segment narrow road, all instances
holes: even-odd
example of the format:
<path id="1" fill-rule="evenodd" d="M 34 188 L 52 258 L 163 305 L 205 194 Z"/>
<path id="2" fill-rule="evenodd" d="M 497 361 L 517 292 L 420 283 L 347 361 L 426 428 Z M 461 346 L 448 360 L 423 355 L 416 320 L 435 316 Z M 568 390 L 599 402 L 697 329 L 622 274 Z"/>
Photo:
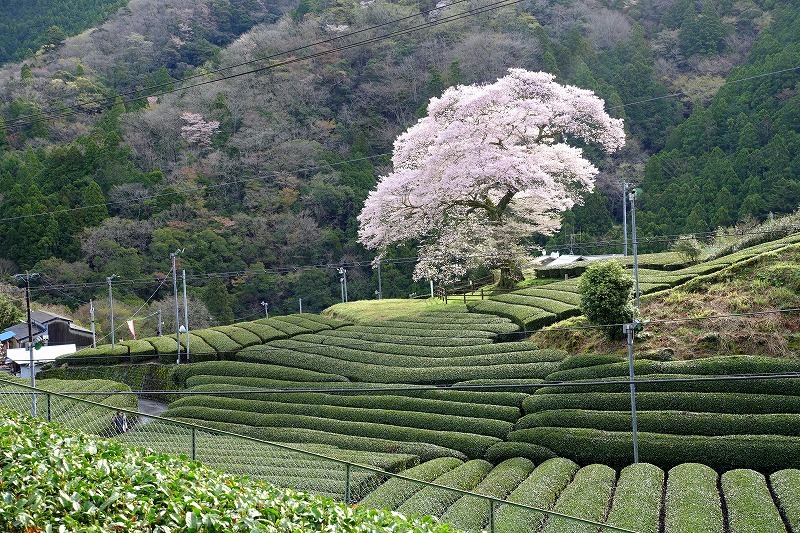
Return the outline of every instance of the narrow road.
<path id="1" fill-rule="evenodd" d="M 159 416 L 167 410 L 167 404 L 165 403 L 146 398 L 138 397 L 138 408 L 139 412 L 156 416 Z M 143 425 L 152 421 L 153 419 L 145 416 L 139 421 L 139 425 Z"/>

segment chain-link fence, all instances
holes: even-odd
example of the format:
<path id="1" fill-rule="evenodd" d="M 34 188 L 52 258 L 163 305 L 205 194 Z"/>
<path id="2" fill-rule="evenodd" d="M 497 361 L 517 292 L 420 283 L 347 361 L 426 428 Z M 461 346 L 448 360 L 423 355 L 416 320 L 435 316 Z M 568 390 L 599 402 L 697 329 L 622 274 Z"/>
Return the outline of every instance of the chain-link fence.
<path id="1" fill-rule="evenodd" d="M 127 444 L 177 456 L 183 456 L 229 473 L 264 480 L 277 486 L 310 492 L 353 504 L 357 503 L 378 489 L 404 497 L 406 506 L 414 499 L 424 503 L 419 509 L 424 514 L 440 516 L 449 508 L 463 509 L 464 529 L 497 532 L 534 531 L 541 527 L 546 531 L 598 531 L 631 531 L 611 526 L 456 488 L 419 480 L 391 472 L 386 469 L 402 470 L 411 465 L 412 456 L 348 451 L 322 445 L 287 446 L 142 413 L 10 382 L 0 382 L 0 407 L 53 422 L 74 431 L 117 439 Z M 341 454 L 374 463 L 362 464 L 326 455 L 326 447 L 331 455 Z"/>

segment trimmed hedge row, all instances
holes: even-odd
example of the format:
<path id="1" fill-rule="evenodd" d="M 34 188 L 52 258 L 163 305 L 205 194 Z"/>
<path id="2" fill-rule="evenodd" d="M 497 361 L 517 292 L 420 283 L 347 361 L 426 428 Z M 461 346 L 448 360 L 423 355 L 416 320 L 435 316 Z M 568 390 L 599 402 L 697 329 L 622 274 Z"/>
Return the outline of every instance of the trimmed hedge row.
<path id="1" fill-rule="evenodd" d="M 678 465 L 669 470 L 667 480 L 664 523 L 666 531 L 677 533 L 718 532 L 723 531 L 723 516 L 720 497 L 717 487 L 717 473 L 706 465 L 688 463 Z"/>
<path id="2" fill-rule="evenodd" d="M 409 367 L 478 366 L 506 364 L 516 364 L 550 362 L 559 361 L 563 358 L 563 353 L 553 350 L 540 350 L 530 349 L 525 351 L 505 352 L 498 352 L 490 354 L 431 357 L 416 355 L 402 355 L 375 351 L 368 349 L 361 349 L 358 344 L 353 347 L 333 346 L 326 344 L 318 344 L 290 339 L 271 342 L 266 349 L 278 348 L 316 355 L 326 356 L 346 361 L 369 363 L 379 362 L 383 366 Z"/>
<path id="3" fill-rule="evenodd" d="M 360 501 L 360 505 L 376 508 L 394 510 L 400 505 L 423 488 L 423 485 L 415 482 L 397 478 L 391 478 Z M 426 462 L 402 472 L 403 476 L 427 482 L 431 482 L 448 472 L 464 464 L 462 460 L 452 457 L 440 457 Z"/>
<path id="4" fill-rule="evenodd" d="M 751 470 L 738 469 L 725 472 L 721 477 L 721 485 L 727 508 L 727 519 L 730 531 L 734 532 L 755 531 L 776 532 L 785 531 L 785 527 L 763 475 Z"/>
<path id="5" fill-rule="evenodd" d="M 286 321 L 280 320 L 278 316 L 271 318 L 264 318 L 253 321 L 255 323 L 267 325 L 287 335 L 293 335 L 310 332 L 308 329 Z"/>
<path id="6" fill-rule="evenodd" d="M 483 457 L 487 449 L 493 444 L 501 440 L 497 437 L 452 431 L 448 431 L 402 427 L 386 424 L 367 422 L 358 422 L 330 419 L 304 415 L 260 414 L 249 413 L 195 406 L 189 407 L 170 407 L 165 414 L 170 418 L 190 419 L 258 427 L 281 428 L 298 428 L 363 437 L 386 439 L 403 442 L 422 442 L 457 450 L 472 458 Z"/>
<path id="7" fill-rule="evenodd" d="M 179 399 L 170 404 L 168 414 L 180 407 L 201 407 L 247 413 L 254 415 L 281 414 L 289 414 L 353 422 L 361 422 L 419 429 L 424 429 L 440 431 L 449 428 L 458 428 L 459 433 L 467 433 L 497 437 L 503 440 L 513 427 L 512 422 L 456 415 L 377 408 L 380 402 L 375 401 L 371 408 L 321 404 L 311 404 L 256 400 L 252 399 L 238 399 L 204 395 L 202 396 L 187 396 Z"/>
<path id="8" fill-rule="evenodd" d="M 556 500 L 565 488 L 572 480 L 578 470 L 578 465 L 568 459 L 554 458 L 546 461 L 541 464 L 509 495 L 508 500 L 519 504 L 548 510 L 552 508 Z M 518 533 L 524 531 L 537 531 L 545 519 L 545 515 L 510 506 L 498 508 L 495 515 L 495 532 L 500 533 Z"/>
<path id="9" fill-rule="evenodd" d="M 494 340 L 490 338 L 478 337 L 422 337 L 407 335 L 394 335 L 370 333 L 359 332 L 351 330 L 346 330 L 339 329 L 325 332 L 326 337 L 341 337 L 352 341 L 352 339 L 379 343 L 392 343 L 408 345 L 447 347 L 470 346 L 478 345 L 493 344 Z"/>
<path id="10" fill-rule="evenodd" d="M 214 329 L 201 329 L 193 332 L 193 334 L 199 337 L 209 345 L 216 353 L 229 353 L 237 351 L 243 348 L 243 346 L 221 331 Z M 194 351 L 194 346 L 190 346 L 190 352 Z"/>
<path id="11" fill-rule="evenodd" d="M 779 413 L 800 413 L 800 397 L 795 396 L 747 394 L 739 393 L 713 393 L 677 392 L 666 394 L 655 392 L 636 392 L 637 409 L 644 411 L 667 411 L 671 410 L 716 413 L 762 414 Z M 583 409 L 605 411 L 626 411 L 630 409 L 630 393 L 569 393 L 567 394 L 537 394 L 529 396 L 523 401 L 523 409 L 526 414 L 555 409 Z"/>
<path id="12" fill-rule="evenodd" d="M 720 471 L 741 468 L 749 468 L 766 474 L 787 467 L 794 468 L 800 465 L 800 438 L 774 435 L 733 435 L 717 436 L 673 435 L 639 432 L 638 439 L 640 459 L 665 469 L 687 462 L 698 462 Z M 630 464 L 632 454 L 631 432 L 612 432 L 593 429 L 541 427 L 512 433 L 509 438 L 543 446 L 563 457 L 571 458 L 580 464 L 602 463 L 618 469 Z"/>
<path id="13" fill-rule="evenodd" d="M 129 353 L 131 357 L 152 356 L 156 355 L 156 350 L 152 343 L 144 339 L 139 340 L 129 340 L 118 343 L 123 346 L 127 346 L 129 349 Z"/>
<path id="14" fill-rule="evenodd" d="M 232 376 L 240 377 L 276 379 L 287 381 L 306 381 L 313 382 L 318 381 L 322 382 L 333 381 L 347 381 L 347 379 L 339 375 L 326 373 L 310 370 L 280 366 L 232 361 L 210 361 L 181 365 L 174 367 L 173 378 L 177 383 L 184 383 L 190 376 L 201 375 Z"/>
<path id="15" fill-rule="evenodd" d="M 327 431 L 293 427 L 255 427 L 250 425 L 219 422 L 203 419 L 185 418 L 181 417 L 175 419 L 187 423 L 200 425 L 208 428 L 221 430 L 272 442 L 292 444 L 297 443 L 304 446 L 310 443 L 331 445 L 348 450 L 375 451 L 402 454 L 410 454 L 418 456 L 421 461 L 428 461 L 440 457 L 454 457 L 464 460 L 469 459 L 465 454 L 454 449 L 423 442 L 410 442 L 393 440 L 389 438 L 378 438 L 340 434 Z"/>
<path id="16" fill-rule="evenodd" d="M 259 336 L 250 330 L 234 325 L 228 325 L 224 326 L 218 326 L 209 329 L 211 330 L 220 332 L 229 337 L 235 342 L 243 347 L 246 347 L 262 343 L 263 342 Z"/>
<path id="17" fill-rule="evenodd" d="M 599 464 L 593 464 L 582 468 L 578 471 L 571 483 L 566 487 L 558 499 L 553 509 L 554 511 L 575 517 L 599 522 L 603 521 L 610 502 L 616 478 L 616 472 L 607 466 Z M 595 531 L 591 527 L 566 519 L 549 516 L 542 533 L 561 533 L 573 531 Z"/>
<path id="18" fill-rule="evenodd" d="M 685 411 L 639 411 L 637 415 L 637 424 L 640 431 L 655 433 L 689 435 L 769 435 L 800 436 L 800 415 L 778 413 L 770 414 L 700 413 Z M 632 428 L 632 417 L 629 412 L 568 409 L 542 411 L 530 414 L 519 419 L 515 426 L 515 432 L 537 427 L 557 427 L 601 429 L 608 431 L 626 431 Z"/>
<path id="19" fill-rule="evenodd" d="M 787 520 L 792 532 L 800 531 L 800 470 L 796 469 L 785 469 L 773 473 L 769 478 L 772 489 Z"/>
<path id="20" fill-rule="evenodd" d="M 494 296 L 490 300 L 506 303 L 526 306 L 545 311 L 554 314 L 560 319 L 568 318 L 572 316 L 576 316 L 581 314 L 577 306 L 548 298 L 512 293 L 502 295 Z"/>
<path id="21" fill-rule="evenodd" d="M 337 319 L 322 315 L 309 313 L 304 313 L 302 314 L 298 314 L 296 315 L 308 320 L 329 326 L 329 328 L 334 329 L 347 325 L 351 325 L 354 324 L 350 321 L 345 321 Z"/>
<path id="22" fill-rule="evenodd" d="M 547 312 L 543 310 L 523 305 L 505 303 L 492 300 L 482 300 L 484 301 L 470 302 L 467 304 L 471 311 L 483 313 L 493 314 L 511 319 L 516 323 L 522 326 L 527 330 L 535 330 L 555 322 L 557 318 L 555 314 Z"/>
<path id="23" fill-rule="evenodd" d="M 425 487 L 411 497 L 398 507 L 397 511 L 405 515 L 426 515 L 441 516 L 446 509 L 459 498 L 459 494 L 449 490 L 431 487 Z M 492 469 L 492 464 L 479 459 L 473 459 L 435 479 L 434 484 L 469 491 L 473 490 L 478 484 Z"/>
<path id="24" fill-rule="evenodd" d="M 260 338 L 262 342 L 266 342 L 278 339 L 287 338 L 287 334 L 274 328 L 267 324 L 263 324 L 255 322 L 243 322 L 235 324 L 237 325 L 235 326 L 247 330 L 255 334 Z"/>
<path id="25" fill-rule="evenodd" d="M 627 465 L 620 473 L 615 489 L 612 507 L 606 523 L 618 527 L 635 531 L 650 532 L 657 532 L 659 529 L 660 513 L 662 505 L 662 493 L 665 481 L 665 474 L 663 470 L 651 464 L 645 463 Z"/>
<path id="26" fill-rule="evenodd" d="M 480 386 L 482 391 L 511 391 L 531 394 L 539 388 L 535 385 L 544 382 L 540 379 L 520 379 L 511 378 L 507 379 L 482 379 L 470 380 L 454 383 L 452 387 L 458 387 L 465 386 L 469 387 L 474 386 Z"/>
<path id="27" fill-rule="evenodd" d="M 732 355 L 691 360 L 687 361 L 657 361 L 644 359 L 634 361 L 634 371 L 636 376 L 659 374 L 722 375 L 800 372 L 800 360 L 794 359 L 740 355 Z M 550 381 L 561 381 L 594 380 L 601 378 L 623 376 L 627 378 L 629 374 L 628 363 L 620 361 L 615 363 L 563 370 L 555 372 L 546 378 Z"/>
<path id="28" fill-rule="evenodd" d="M 62 355 L 57 357 L 54 362 L 55 367 L 65 364 L 74 365 L 112 365 L 124 362 L 130 362 L 129 346 L 118 344 L 112 349 L 111 345 L 106 345 L 96 348 L 85 348 L 71 354 Z M 176 346 L 173 341 L 173 350 Z"/>
<path id="29" fill-rule="evenodd" d="M 295 325 L 311 332 L 317 332 L 332 329 L 330 325 L 326 323 L 312 319 L 310 314 L 295 314 L 289 315 L 275 317 L 275 320 Z M 342 327 L 345 323 L 341 323 Z"/>
<path id="30" fill-rule="evenodd" d="M 313 354 L 300 354 L 296 351 L 281 349 L 262 349 L 251 347 L 238 352 L 236 356 L 236 361 L 273 364 L 297 368 L 314 369 L 323 368 L 354 381 L 393 383 L 446 384 L 473 379 L 501 379 L 517 377 L 543 378 L 554 371 L 558 363 L 545 362 L 514 364 L 501 364 L 486 366 L 414 367 L 402 367 L 343 360 L 325 355 Z"/>
<path id="31" fill-rule="evenodd" d="M 693 274 L 674 272 L 667 272 L 659 270 L 652 270 L 639 268 L 638 275 L 640 283 L 647 283 L 668 284 L 672 286 L 678 285 L 686 282 L 694 278 Z"/>
<path id="32" fill-rule="evenodd" d="M 414 330 L 421 329 L 428 329 L 440 331 L 461 331 L 465 330 L 486 332 L 495 334 L 500 333 L 508 333 L 517 331 L 518 327 L 510 321 L 502 322 L 491 322 L 483 323 L 479 322 L 457 323 L 451 323 L 443 321 L 435 321 L 432 318 L 425 321 L 417 321 L 402 319 L 393 319 L 382 322 L 363 323 L 360 325 L 408 329 Z"/>
<path id="33" fill-rule="evenodd" d="M 398 411 L 460 416 L 481 419 L 489 419 L 512 423 L 517 421 L 520 413 L 519 408 L 499 405 L 469 403 L 421 398 L 403 395 L 399 392 L 385 391 L 349 393 L 344 389 L 342 394 L 305 392 L 293 393 L 280 392 L 274 393 L 269 392 L 240 394 L 233 393 L 228 395 L 221 391 L 219 396 L 254 400 L 289 403 L 300 403 L 310 405 L 323 405 L 369 409 L 380 408 Z M 299 388 L 306 389 L 318 387 L 333 388 L 333 384 L 290 382 L 275 381 L 275 388 Z M 210 392 L 230 390 L 242 391 L 243 387 L 227 385 L 221 386 L 214 384 L 210 386 L 193 386 L 189 390 L 200 392 Z M 195 377 L 187 379 L 187 385 L 191 384 Z M 369 384 L 356 384 L 360 387 L 369 387 Z"/>
<path id="34" fill-rule="evenodd" d="M 471 492 L 499 499 L 503 499 L 524 480 L 530 475 L 534 468 L 534 463 L 524 458 L 511 458 L 494 467 L 478 485 Z M 485 528 L 490 519 L 489 505 L 486 501 L 474 496 L 462 496 L 449 507 L 440 517 L 441 521 L 465 531 L 477 531 Z"/>
<path id="35" fill-rule="evenodd" d="M 195 332 L 190 332 L 189 337 L 189 346 L 190 356 L 193 361 L 201 362 L 202 361 L 212 361 L 217 359 L 218 355 L 218 350 L 213 347 L 202 337 Z M 180 343 L 184 351 L 186 346 L 186 334 L 180 334 Z M 165 355 L 172 356 L 168 351 Z"/>
<path id="36" fill-rule="evenodd" d="M 505 460 L 516 457 L 526 458 L 536 463 L 540 463 L 559 456 L 545 447 L 525 442 L 514 442 L 504 441 L 495 444 L 488 449 L 484 458 L 494 464 L 497 464 Z"/>
<path id="37" fill-rule="evenodd" d="M 421 323 L 427 324 L 436 323 L 471 325 L 483 326 L 489 324 L 502 324 L 511 325 L 512 323 L 507 319 L 491 315 L 483 315 L 465 312 L 461 313 L 434 312 L 413 316 L 405 316 L 398 319 L 404 322 Z"/>
<path id="38" fill-rule="evenodd" d="M 468 338 L 473 337 L 490 339 L 495 337 L 496 333 L 468 328 L 461 328 L 457 330 L 442 330 L 431 328 L 415 328 L 383 326 L 376 323 L 372 323 L 369 325 L 361 325 L 345 326 L 338 331 L 346 332 L 369 333 L 387 335 L 397 335 L 427 337 L 445 337 Z"/>
<path id="39" fill-rule="evenodd" d="M 510 294 L 546 298 L 576 307 L 580 307 L 580 297 L 579 293 L 557 290 L 550 288 L 553 285 L 548 285 L 544 287 L 534 287 L 515 291 Z"/>

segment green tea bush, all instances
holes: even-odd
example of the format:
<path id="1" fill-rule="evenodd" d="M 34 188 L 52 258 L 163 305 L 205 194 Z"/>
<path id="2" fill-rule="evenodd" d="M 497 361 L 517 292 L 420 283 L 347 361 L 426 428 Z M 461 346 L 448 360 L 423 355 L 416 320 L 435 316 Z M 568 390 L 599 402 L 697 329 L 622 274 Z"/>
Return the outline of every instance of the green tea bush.
<path id="1" fill-rule="evenodd" d="M 571 483 L 567 486 L 559 497 L 552 511 L 579 518 L 600 522 L 604 520 L 606 511 L 609 505 L 616 478 L 616 472 L 607 466 L 598 464 L 582 467 L 576 474 Z M 588 532 L 597 530 L 593 527 L 562 518 L 549 516 L 542 531 L 545 533 Z"/>
<path id="2" fill-rule="evenodd" d="M 494 467 L 486 476 L 471 492 L 502 500 L 525 479 L 530 475 L 534 468 L 534 463 L 527 459 L 518 457 L 508 459 Z M 489 522 L 489 502 L 473 496 L 462 496 L 449 507 L 440 517 L 442 521 L 450 524 L 459 529 L 466 531 L 477 531 L 485 528 Z"/>
<path id="3" fill-rule="evenodd" d="M 65 364 L 74 365 L 111 365 L 130 361 L 129 346 L 118 344 L 113 348 L 109 345 L 102 345 L 96 348 L 84 348 L 74 353 L 65 355 L 58 356 L 53 363 L 55 367 Z"/>
<path id="4" fill-rule="evenodd" d="M 454 502 L 461 496 L 457 492 L 433 487 L 425 487 L 407 500 L 397 508 L 398 512 L 410 515 L 429 515 L 440 516 Z M 486 461 L 474 459 L 440 476 L 433 481 L 435 484 L 467 491 L 472 491 L 478 484 L 492 469 L 492 465 Z"/>
<path id="5" fill-rule="evenodd" d="M 132 357 L 137 356 L 142 356 L 155 355 L 156 353 L 154 346 L 148 340 L 130 340 L 118 343 L 122 346 L 127 346 Z"/>
<path id="6" fill-rule="evenodd" d="M 209 361 L 180 365 L 174 367 L 173 378 L 177 383 L 184 383 L 189 377 L 197 375 L 208 375 L 275 379 L 289 381 L 347 381 L 341 376 L 309 370 L 280 366 L 228 361 Z"/>
<path id="7" fill-rule="evenodd" d="M 79 531 L 91 533 L 120 530 L 146 531 L 158 526 L 165 531 L 278 531 L 364 530 L 453 531 L 449 526 L 438 526 L 431 520 L 408 520 L 390 512 L 361 509 L 222 474 L 196 463 L 126 447 L 119 442 L 65 432 L 52 425 L 9 413 L 3 413 L 0 425 L 0 447 L 4 452 L 0 464 L 3 470 L 3 491 L 12 496 L 0 509 L 0 528 L 10 533 L 33 531 Z"/>
<path id="8" fill-rule="evenodd" d="M 255 320 L 254 322 L 267 325 L 289 336 L 299 334 L 313 332 L 308 329 L 297 325 L 289 321 L 282 320 L 282 317 L 273 317 L 271 318 L 266 318 Z"/>
<path id="9" fill-rule="evenodd" d="M 618 527 L 635 531 L 650 532 L 657 532 L 659 528 L 660 513 L 662 505 L 662 491 L 664 487 L 665 477 L 664 471 L 654 465 L 646 463 L 630 464 L 621 470 L 615 489 L 612 507 L 606 523 Z"/>
<path id="10" fill-rule="evenodd" d="M 591 367 L 603 365 L 607 365 L 620 362 L 621 358 L 615 355 L 610 355 L 583 354 L 564 357 L 559 366 L 559 371 L 548 376 L 548 381 L 567 381 L 558 378 L 560 372 L 571 369 Z M 556 375 L 556 378 L 551 377 Z"/>
<path id="11" fill-rule="evenodd" d="M 348 321 L 345 321 L 321 315 L 308 313 L 308 314 L 297 315 L 305 319 L 325 325 L 332 329 L 335 329 L 347 325 L 352 325 L 352 322 Z"/>
<path id="12" fill-rule="evenodd" d="M 389 335 L 351 331 L 344 328 L 325 332 L 326 337 L 341 337 L 350 340 L 356 340 L 380 343 L 393 343 L 405 345 L 420 346 L 453 347 L 464 346 L 486 345 L 494 343 L 493 339 L 481 337 L 421 337 L 406 335 Z"/>
<path id="13" fill-rule="evenodd" d="M 700 413 L 685 411 L 639 411 L 637 415 L 637 424 L 640 431 L 655 433 L 693 435 L 771 435 L 800 436 L 800 417 L 796 414 L 781 414 Z M 630 412 L 563 409 L 543 411 L 527 415 L 519 419 L 515 426 L 515 430 L 538 427 L 561 427 L 602 429 L 608 431 L 628 431 L 632 426 L 632 418 Z"/>
<path id="14" fill-rule="evenodd" d="M 720 495 L 717 489 L 717 472 L 705 465 L 688 463 L 678 465 L 668 471 L 665 504 L 664 526 L 666 531 L 678 533 L 695 533 L 701 531 L 723 531 L 723 516 Z"/>
<path id="15" fill-rule="evenodd" d="M 244 424 L 237 424 L 200 419 L 186 418 L 176 418 L 176 420 L 263 440 L 279 443 L 295 444 L 305 446 L 310 443 L 319 444 L 326 444 L 350 450 L 373 451 L 400 454 L 410 454 L 418 456 L 421 462 L 440 457 L 454 457 L 464 460 L 469 459 L 465 454 L 454 449 L 423 442 L 410 442 L 394 440 L 390 438 L 378 438 L 340 434 L 327 431 L 293 427 L 256 427 Z"/>
<path id="16" fill-rule="evenodd" d="M 491 332 L 472 329 L 461 329 L 456 331 L 450 330 L 440 330 L 432 328 L 422 328 L 424 327 L 413 328 L 384 326 L 377 323 L 373 323 L 369 325 L 363 325 L 345 326 L 339 330 L 345 332 L 373 333 L 385 335 L 398 335 L 428 337 L 463 337 L 493 338 L 496 334 Z"/>
<path id="17" fill-rule="evenodd" d="M 655 392 L 636 392 L 637 409 L 644 411 L 666 411 L 673 410 L 715 413 L 767 414 L 772 413 L 800 413 L 800 396 L 769 395 L 734 393 L 712 393 L 678 392 L 667 394 Z M 537 394 L 527 397 L 523 403 L 524 412 L 529 414 L 540 411 L 558 409 L 586 409 L 606 411 L 625 411 L 630 409 L 630 393 L 567 393 L 565 394 Z"/>
<path id="18" fill-rule="evenodd" d="M 363 323 L 360 325 L 370 326 L 387 327 L 395 329 L 399 328 L 415 330 L 424 329 L 428 329 L 440 331 L 461 331 L 466 330 L 492 333 L 516 331 L 517 329 L 511 322 L 501 323 L 496 322 L 483 324 L 479 323 L 451 323 L 429 319 L 423 322 L 421 321 L 408 320 L 404 319 L 394 319 L 383 322 L 371 323 Z"/>
<path id="19" fill-rule="evenodd" d="M 546 461 L 541 464 L 509 495 L 508 500 L 519 504 L 548 510 L 552 509 L 556 500 L 578 471 L 578 466 L 572 461 L 561 458 L 554 458 Z M 495 517 L 495 532 L 500 533 L 517 533 L 523 531 L 537 531 L 545 519 L 545 514 L 531 512 L 524 509 L 508 506 L 498 508 Z"/>
<path id="20" fill-rule="evenodd" d="M 170 336 L 148 337 L 142 340 L 149 342 L 154 348 L 157 354 L 177 354 L 177 344 L 174 336 Z"/>
<path id="21" fill-rule="evenodd" d="M 304 353 L 301 357 L 297 351 L 281 349 L 251 347 L 237 353 L 236 360 L 241 362 L 266 363 L 275 365 L 309 369 L 323 368 L 354 381 L 394 383 L 447 384 L 473 379 L 499 379 L 524 377 L 541 378 L 551 373 L 558 363 L 544 362 L 513 364 L 499 364 L 486 366 L 412 367 L 401 367 L 355 361 L 349 361 L 324 355 Z"/>
<path id="22" fill-rule="evenodd" d="M 243 346 L 221 331 L 214 329 L 201 329 L 193 332 L 196 335 L 205 341 L 215 351 L 219 353 L 229 353 L 234 352 L 242 348 Z"/>
<path id="23" fill-rule="evenodd" d="M 361 500 L 360 505 L 369 507 L 393 510 L 422 489 L 424 485 L 400 478 L 391 478 Z M 405 477 L 423 481 L 430 482 L 465 463 L 461 460 L 453 457 L 441 457 L 421 464 L 401 473 Z"/>
<path id="24" fill-rule="evenodd" d="M 556 315 L 560 320 L 574 316 L 580 315 L 580 311 L 577 306 L 548 298 L 520 294 L 516 293 L 505 294 L 491 297 L 493 301 L 526 306 L 539 309 Z"/>
<path id="25" fill-rule="evenodd" d="M 383 402 L 376 400 L 372 408 L 339 406 L 335 405 L 294 403 L 226 398 L 204 395 L 202 396 L 187 396 L 179 399 L 170 404 L 168 414 L 178 407 L 204 407 L 254 415 L 269 414 L 289 414 L 309 416 L 349 422 L 362 422 L 420 429 L 441 430 L 449 428 L 458 428 L 459 432 L 492 436 L 503 439 L 513 427 L 513 423 L 497 420 L 415 411 L 403 411 L 378 408 Z"/>
<path id="26" fill-rule="evenodd" d="M 782 468 L 800 466 L 800 438 L 774 435 L 740 435 L 706 436 L 665 434 L 638 432 L 639 455 L 642 460 L 666 469 L 685 462 L 697 462 L 721 471 L 738 468 L 748 468 L 765 473 L 770 473 Z M 602 463 L 619 469 L 629 464 L 632 456 L 632 443 L 630 431 L 614 432 L 593 429 L 541 427 L 511 433 L 508 438 L 547 447 L 560 456 L 570 458 L 581 464 Z"/>
<path id="27" fill-rule="evenodd" d="M 472 312 L 492 314 L 511 319 L 516 323 L 522 326 L 527 330 L 535 330 L 555 322 L 557 318 L 555 314 L 536 308 L 522 305 L 500 302 L 492 300 L 484 300 L 482 301 L 467 303 Z"/>
<path id="28" fill-rule="evenodd" d="M 796 469 L 784 469 L 773 473 L 769 478 L 771 486 L 779 505 L 783 512 L 792 531 L 800 531 L 800 470 Z"/>
<path id="29" fill-rule="evenodd" d="M 508 379 L 482 379 L 470 380 L 454 383 L 453 387 L 459 388 L 480 387 L 480 391 L 507 391 L 522 392 L 527 394 L 531 394 L 540 388 L 537 386 L 544 381 L 540 379 L 528 379 L 520 378 L 518 379 L 510 378 Z"/>
<path id="30" fill-rule="evenodd" d="M 218 359 L 218 350 L 217 350 L 204 340 L 205 339 L 194 332 L 189 333 L 189 344 L 190 357 L 192 361 L 200 362 L 203 361 L 213 361 Z M 183 347 L 182 353 L 184 353 L 185 347 L 185 334 L 181 334 L 180 337 L 181 346 Z M 168 353 L 164 355 L 171 356 L 172 355 Z"/>
<path id="31" fill-rule="evenodd" d="M 525 442 L 516 442 L 503 441 L 493 445 L 488 449 L 484 458 L 494 464 L 497 464 L 508 459 L 516 457 L 526 458 L 536 463 L 540 463 L 550 459 L 558 457 L 554 452 L 542 446 Z"/>
<path id="32" fill-rule="evenodd" d="M 437 323 L 453 324 L 474 325 L 481 327 L 490 324 L 502 324 L 509 325 L 512 323 L 507 319 L 491 315 L 483 315 L 471 313 L 458 313 L 434 312 L 415 316 L 405 316 L 400 319 L 405 322 L 422 323 L 426 324 Z"/>
<path id="33" fill-rule="evenodd" d="M 288 338 L 287 334 L 268 325 L 254 322 L 243 322 L 235 324 L 238 327 L 247 330 L 255 334 L 260 338 L 262 342 L 266 342 L 277 339 Z"/>
<path id="34" fill-rule="evenodd" d="M 311 318 L 316 315 L 306 314 L 295 314 L 291 315 L 279 316 L 274 319 L 278 321 L 296 325 L 310 332 L 317 332 L 332 329 L 330 325 L 322 321 L 319 321 Z"/>
<path id="35" fill-rule="evenodd" d="M 220 332 L 229 337 L 235 342 L 243 347 L 246 347 L 262 343 L 261 338 L 253 332 L 235 325 L 230 325 L 226 326 L 219 326 L 208 329 Z"/>
<path id="36" fill-rule="evenodd" d="M 490 446 L 501 439 L 494 437 L 460 432 L 402 427 L 393 425 L 367 422 L 356 422 L 303 415 L 261 414 L 193 406 L 189 407 L 170 407 L 165 415 L 171 418 L 200 420 L 258 427 L 281 428 L 300 428 L 349 435 L 409 442 L 419 442 L 428 443 L 457 450 L 472 458 L 482 457 Z"/>
<path id="37" fill-rule="evenodd" d="M 726 472 L 721 476 L 721 487 L 725 498 L 727 510 L 727 519 L 730 531 L 786 531 L 763 474 L 750 470 L 737 469 Z"/>
<path id="38" fill-rule="evenodd" d="M 515 291 L 511 294 L 538 297 L 557 301 L 576 307 L 580 306 L 580 296 L 578 293 L 552 289 L 550 284 L 549 286 L 529 288 Z"/>

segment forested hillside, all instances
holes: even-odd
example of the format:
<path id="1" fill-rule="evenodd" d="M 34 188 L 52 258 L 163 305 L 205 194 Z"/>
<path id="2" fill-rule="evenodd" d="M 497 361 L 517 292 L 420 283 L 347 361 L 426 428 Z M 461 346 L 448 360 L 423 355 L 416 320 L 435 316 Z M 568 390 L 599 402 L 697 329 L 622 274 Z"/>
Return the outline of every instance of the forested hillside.
<path id="1" fill-rule="evenodd" d="M 629 142 L 614 158 L 586 151 L 601 170 L 597 191 L 565 217 L 563 230 L 543 245 L 563 246 L 573 232 L 597 241 L 621 237 L 621 180 L 640 182 L 644 192 L 638 211 L 645 236 L 705 230 L 746 217 L 793 211 L 798 205 L 797 167 L 796 70 L 769 74 L 797 66 L 800 10 L 791 0 L 729 1 L 653 0 L 635 3 L 610 3 L 597 0 L 531 1 L 470 12 L 484 3 L 453 2 L 430 13 L 433 3 L 349 2 L 266 3 L 262 0 L 177 0 L 167 5 L 151 0 L 136 0 L 95 31 L 74 38 L 26 63 L 0 69 L 0 206 L 2 254 L 7 270 L 28 268 L 44 273 L 52 284 L 70 284 L 69 297 L 53 291 L 36 296 L 76 307 L 104 288 L 106 275 L 142 281 L 119 290 L 133 309 L 151 295 L 170 265 L 169 253 L 185 247 L 180 263 L 190 277 L 190 293 L 204 302 L 218 322 L 259 312 L 262 300 L 278 312 L 296 311 L 299 297 L 307 311 L 317 311 L 340 299 L 339 275 L 333 267 L 347 262 L 350 299 L 372 297 L 377 286 L 369 255 L 356 243 L 357 215 L 377 176 L 386 172 L 394 138 L 425 113 L 427 101 L 449 85 L 492 82 L 512 67 L 553 72 L 559 81 L 594 90 L 605 99 L 610 114 L 625 119 Z M 395 250 L 383 266 L 383 296 L 403 296 L 428 289 L 410 281 L 412 248 Z"/>
<path id="2" fill-rule="evenodd" d="M 68 35 L 76 34 L 95 25 L 117 9 L 126 5 L 128 0 L 49 0 L 33 2 L 22 2 L 15 0 L 0 0 L 0 64 L 10 60 L 18 60 L 30 55 L 44 45 L 56 46 L 62 43 Z"/>

